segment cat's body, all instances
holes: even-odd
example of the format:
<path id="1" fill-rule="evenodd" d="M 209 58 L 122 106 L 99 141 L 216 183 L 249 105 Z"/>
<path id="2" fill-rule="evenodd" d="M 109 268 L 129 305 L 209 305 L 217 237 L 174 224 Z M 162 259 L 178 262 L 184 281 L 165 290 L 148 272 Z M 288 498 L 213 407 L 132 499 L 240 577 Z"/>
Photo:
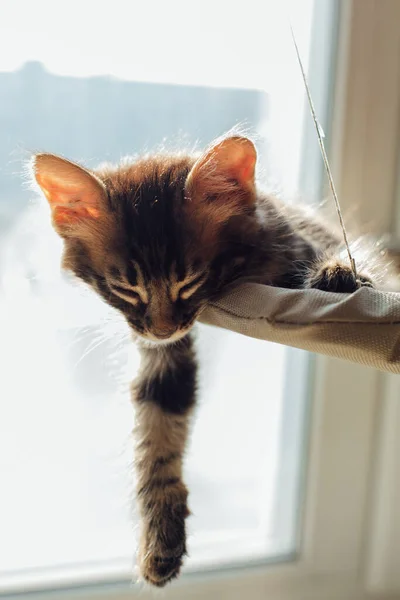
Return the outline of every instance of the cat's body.
<path id="1" fill-rule="evenodd" d="M 64 266 L 93 287 L 106 301 L 124 314 L 134 333 L 142 352 L 142 366 L 131 390 L 136 406 L 136 446 L 137 493 L 142 519 L 142 529 L 139 562 L 142 577 L 160 587 L 178 574 L 186 551 L 185 520 L 188 514 L 187 490 L 182 480 L 182 463 L 196 391 L 196 363 L 190 332 L 191 326 L 207 303 L 229 286 L 244 281 L 255 281 L 282 287 L 311 287 L 340 292 L 353 292 L 357 286 L 350 269 L 340 261 L 341 239 L 326 225 L 298 208 L 289 207 L 257 190 L 254 181 L 256 154 L 253 144 L 245 138 L 231 137 L 218 142 L 200 157 L 163 155 L 144 158 L 118 167 L 103 167 L 93 173 L 53 155 L 36 155 L 33 164 L 34 175 L 49 201 L 55 228 L 65 240 Z"/>

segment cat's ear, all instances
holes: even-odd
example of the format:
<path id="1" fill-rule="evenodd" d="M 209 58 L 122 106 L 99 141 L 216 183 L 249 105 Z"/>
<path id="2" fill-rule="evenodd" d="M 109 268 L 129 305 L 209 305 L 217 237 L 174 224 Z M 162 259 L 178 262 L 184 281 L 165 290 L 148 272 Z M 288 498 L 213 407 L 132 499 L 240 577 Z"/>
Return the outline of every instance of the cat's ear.
<path id="1" fill-rule="evenodd" d="M 226 138 L 212 146 L 197 160 L 189 174 L 186 185 L 189 198 L 196 204 L 201 203 L 206 211 L 212 210 L 214 217 L 217 221 L 224 221 L 235 213 L 240 213 L 245 208 L 254 204 L 256 198 L 254 181 L 257 156 L 255 146 L 249 139 L 239 136 Z"/>
<path id="2" fill-rule="evenodd" d="M 96 176 L 80 166 L 61 157 L 51 154 L 38 154 L 33 157 L 31 165 L 34 177 L 42 190 L 48 201 L 51 209 L 53 224 L 56 230 L 62 235 L 72 232 L 75 226 L 80 223 L 99 219 L 106 194 L 104 185 Z"/>

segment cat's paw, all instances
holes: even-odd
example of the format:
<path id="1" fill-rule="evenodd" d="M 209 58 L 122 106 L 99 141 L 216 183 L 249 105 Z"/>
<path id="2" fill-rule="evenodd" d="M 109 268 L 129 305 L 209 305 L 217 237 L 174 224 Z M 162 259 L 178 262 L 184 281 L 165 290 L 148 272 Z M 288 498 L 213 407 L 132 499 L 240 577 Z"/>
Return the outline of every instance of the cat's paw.
<path id="1" fill-rule="evenodd" d="M 180 555 L 173 557 L 165 557 L 149 554 L 142 563 L 140 567 L 140 574 L 147 583 L 157 587 L 163 587 L 174 579 L 178 577 L 182 564 L 182 556 Z"/>
<path id="2" fill-rule="evenodd" d="M 331 292 L 342 293 L 353 293 L 360 287 L 358 281 L 355 280 L 352 269 L 347 265 L 335 260 L 327 262 L 320 267 L 319 270 L 310 277 L 307 283 L 307 287 Z M 358 279 L 362 285 L 373 286 L 372 280 L 365 274 L 358 274 Z"/>
<path id="3" fill-rule="evenodd" d="M 152 516 L 145 518 L 138 557 L 138 563 L 140 574 L 145 581 L 157 587 L 162 587 L 178 576 L 182 565 L 183 559 L 186 554 L 186 541 L 185 520 L 189 513 L 186 503 L 186 490 L 181 502 L 167 503 L 155 503 L 152 509 Z"/>

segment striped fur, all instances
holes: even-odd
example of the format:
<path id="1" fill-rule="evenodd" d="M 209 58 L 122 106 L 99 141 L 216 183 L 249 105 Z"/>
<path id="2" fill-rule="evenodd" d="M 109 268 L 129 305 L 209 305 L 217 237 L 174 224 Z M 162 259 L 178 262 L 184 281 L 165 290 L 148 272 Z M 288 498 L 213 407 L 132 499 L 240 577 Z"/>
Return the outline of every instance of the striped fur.
<path id="1" fill-rule="evenodd" d="M 244 138 L 234 137 L 220 140 L 199 157 L 184 155 L 156 155 L 125 162 L 118 167 L 106 166 L 92 172 L 54 155 L 39 155 L 33 161 L 33 174 L 50 203 L 54 227 L 65 240 L 63 266 L 90 285 L 111 305 L 123 314 L 136 336 L 142 356 L 141 370 L 132 388 L 132 397 L 136 407 L 136 467 L 142 526 L 139 561 L 142 576 L 155 586 L 161 586 L 178 575 L 186 550 L 185 519 L 189 513 L 186 488 L 182 480 L 182 462 L 195 398 L 196 364 L 189 332 L 196 319 L 207 303 L 229 286 L 241 281 L 251 281 L 291 288 L 312 287 L 339 292 L 353 292 L 357 287 L 351 272 L 341 259 L 341 236 L 322 220 L 300 208 L 287 205 L 261 192 L 254 183 L 255 151 L 253 144 Z M 385 259 L 376 260 L 376 252 L 367 254 L 358 264 L 364 264 L 372 274 L 378 272 L 383 279 L 388 269 Z M 364 267 L 361 278 L 370 281 Z"/>
<path id="2" fill-rule="evenodd" d="M 186 549 L 185 520 L 189 513 L 187 502 L 187 490 L 182 480 L 182 463 L 188 435 L 189 421 L 195 399 L 196 377 L 196 365 L 190 337 L 188 335 L 184 340 L 168 347 L 143 348 L 142 366 L 138 378 L 132 387 L 133 397 L 136 404 L 136 424 L 135 428 L 136 448 L 137 496 L 142 519 L 141 523 L 142 529 L 138 560 L 142 576 L 149 582 L 157 586 L 162 586 L 169 580 L 178 575 Z"/>

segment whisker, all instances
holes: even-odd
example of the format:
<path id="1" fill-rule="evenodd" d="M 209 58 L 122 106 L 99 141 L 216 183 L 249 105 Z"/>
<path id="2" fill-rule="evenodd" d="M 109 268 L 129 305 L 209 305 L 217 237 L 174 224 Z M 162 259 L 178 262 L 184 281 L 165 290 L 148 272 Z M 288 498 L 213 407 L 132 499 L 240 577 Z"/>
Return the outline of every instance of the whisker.
<path id="1" fill-rule="evenodd" d="M 108 338 L 103 338 L 94 343 L 90 344 L 86 350 L 81 356 L 75 364 L 74 367 L 75 368 L 92 352 L 99 347 L 108 340 L 106 339 Z"/>

